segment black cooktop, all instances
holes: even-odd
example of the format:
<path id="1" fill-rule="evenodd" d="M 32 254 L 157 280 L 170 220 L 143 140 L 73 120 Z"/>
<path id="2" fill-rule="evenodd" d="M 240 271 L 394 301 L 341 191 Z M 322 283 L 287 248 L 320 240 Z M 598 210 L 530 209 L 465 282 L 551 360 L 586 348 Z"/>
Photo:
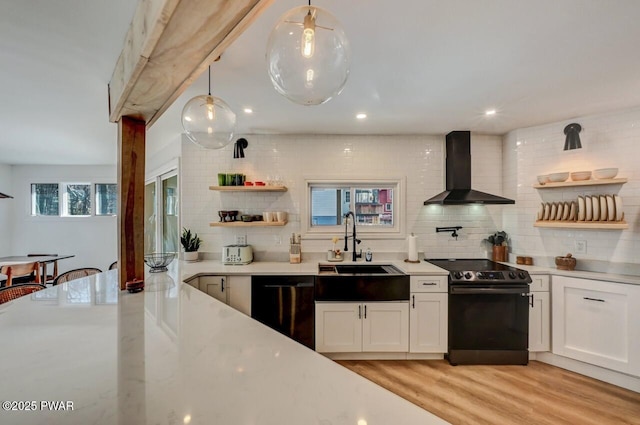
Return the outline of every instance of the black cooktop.
<path id="1" fill-rule="evenodd" d="M 532 281 L 527 271 L 499 263 L 486 259 L 424 259 L 428 262 L 449 271 L 449 282 L 452 284 L 471 283 L 476 284 L 513 284 L 515 283 L 526 284 Z"/>

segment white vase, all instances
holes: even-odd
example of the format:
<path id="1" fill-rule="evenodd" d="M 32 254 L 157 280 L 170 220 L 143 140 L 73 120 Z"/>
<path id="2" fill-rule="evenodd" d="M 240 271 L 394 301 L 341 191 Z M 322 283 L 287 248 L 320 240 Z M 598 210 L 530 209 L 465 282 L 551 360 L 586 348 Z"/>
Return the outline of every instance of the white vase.
<path id="1" fill-rule="evenodd" d="M 184 252 L 183 259 L 186 261 L 198 261 L 198 252 L 196 251 L 192 252 Z"/>

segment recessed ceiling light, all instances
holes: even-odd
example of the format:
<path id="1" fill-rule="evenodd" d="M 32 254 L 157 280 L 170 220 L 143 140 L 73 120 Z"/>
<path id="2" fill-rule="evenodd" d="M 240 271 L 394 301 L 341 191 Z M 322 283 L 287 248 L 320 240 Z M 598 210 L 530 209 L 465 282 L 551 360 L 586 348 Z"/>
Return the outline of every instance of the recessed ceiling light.
<path id="1" fill-rule="evenodd" d="M 496 110 L 494 109 L 490 109 L 485 111 L 485 115 L 491 116 L 489 115 L 494 115 L 496 114 Z"/>
<path id="2" fill-rule="evenodd" d="M 363 113 L 358 113 L 356 116 L 357 119 L 361 120 L 367 118 L 367 114 Z"/>
<path id="3" fill-rule="evenodd" d="M 252 112 L 254 111 L 250 108 L 244 108 L 244 112 L 248 114 L 254 113 Z"/>

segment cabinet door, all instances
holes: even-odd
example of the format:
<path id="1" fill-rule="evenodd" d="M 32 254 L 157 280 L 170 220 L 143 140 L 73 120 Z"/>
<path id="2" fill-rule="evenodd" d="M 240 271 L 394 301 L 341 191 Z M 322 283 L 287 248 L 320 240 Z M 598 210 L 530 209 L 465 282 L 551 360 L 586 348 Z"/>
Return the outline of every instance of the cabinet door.
<path id="1" fill-rule="evenodd" d="M 410 319 L 410 352 L 415 353 L 443 353 L 447 352 L 448 333 L 448 294 L 444 293 L 413 293 L 411 296 Z"/>
<path id="2" fill-rule="evenodd" d="M 251 315 L 251 276 L 246 276 L 228 276 L 228 295 L 229 305 L 239 311 L 240 311 L 249 316 Z"/>
<path id="3" fill-rule="evenodd" d="M 637 307 L 640 302 L 640 286 L 560 276 L 554 276 L 552 285 L 553 311 L 553 353 L 607 368 L 634 375 L 640 377 L 640 345 L 638 336 L 638 324 L 640 320 L 640 311 Z"/>
<path id="4" fill-rule="evenodd" d="M 362 351 L 362 323 L 361 319 L 363 307 L 361 303 L 352 303 L 344 302 L 334 303 L 316 302 L 315 309 L 316 352 L 358 352 Z"/>
<path id="5" fill-rule="evenodd" d="M 199 277 L 199 289 L 204 292 L 213 297 L 225 303 L 229 302 L 227 298 L 228 290 L 228 285 L 226 276 L 205 275 Z"/>
<path id="6" fill-rule="evenodd" d="M 529 323 L 529 352 L 539 352 L 550 351 L 550 296 L 549 292 L 532 292 L 533 298 L 533 307 L 530 308 Z"/>
<path id="7" fill-rule="evenodd" d="M 362 331 L 362 351 L 367 352 L 407 352 L 409 347 L 409 313 L 408 302 L 374 302 L 363 304 Z"/>

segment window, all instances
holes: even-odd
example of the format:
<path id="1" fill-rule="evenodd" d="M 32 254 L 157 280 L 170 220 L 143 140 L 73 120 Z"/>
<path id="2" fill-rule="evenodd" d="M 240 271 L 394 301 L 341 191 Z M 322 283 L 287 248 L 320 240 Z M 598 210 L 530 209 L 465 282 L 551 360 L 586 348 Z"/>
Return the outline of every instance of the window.
<path id="1" fill-rule="evenodd" d="M 63 197 L 63 216 L 91 216 L 91 184 L 63 184 L 64 188 Z"/>
<path id="2" fill-rule="evenodd" d="M 117 211 L 117 184 L 95 184 L 96 215 L 116 215 Z"/>
<path id="3" fill-rule="evenodd" d="M 307 210 L 303 216 L 303 226 L 306 230 L 305 234 L 308 238 L 312 234 L 325 235 L 329 233 L 344 232 L 344 217 L 349 211 L 353 212 L 359 232 L 399 237 L 403 230 L 399 219 L 401 212 L 400 205 L 402 180 L 390 180 L 350 181 L 307 180 L 308 197 Z"/>
<path id="4" fill-rule="evenodd" d="M 59 189 L 58 184 L 40 183 L 35 184 L 31 184 L 31 214 L 35 216 L 39 215 L 44 216 L 59 216 Z"/>
<path id="5" fill-rule="evenodd" d="M 81 217 L 97 216 L 113 215 L 117 214 L 117 184 L 95 184 L 93 187 L 91 183 L 32 183 L 31 188 L 31 216 Z M 95 195 L 95 212 L 92 204 Z"/>

